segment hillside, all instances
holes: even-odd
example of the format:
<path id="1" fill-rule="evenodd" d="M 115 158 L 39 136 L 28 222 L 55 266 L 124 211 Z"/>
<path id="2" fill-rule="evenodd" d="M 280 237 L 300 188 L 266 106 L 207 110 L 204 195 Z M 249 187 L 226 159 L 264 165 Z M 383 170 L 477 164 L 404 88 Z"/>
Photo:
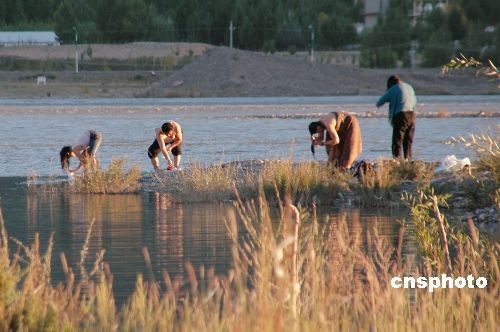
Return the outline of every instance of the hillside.
<path id="1" fill-rule="evenodd" d="M 386 80 L 389 75 L 396 73 L 414 86 L 417 94 L 494 94 L 499 92 L 496 84 L 483 78 L 476 78 L 473 72 L 454 72 L 443 77 L 440 76 L 439 69 L 366 69 L 349 66 L 315 63 L 291 56 L 274 55 L 230 49 L 226 47 L 209 48 L 202 56 L 192 63 L 162 80 L 153 83 L 146 95 L 158 97 L 173 96 L 319 96 L 344 95 L 377 95 L 385 90 Z"/>
<path id="2" fill-rule="evenodd" d="M 190 62 L 178 70 L 129 70 L 84 70 L 77 73 L 70 71 L 0 71 L 0 98 L 44 98 L 48 96 L 61 98 L 180 97 L 294 96 L 373 95 L 379 95 L 385 90 L 386 80 L 389 75 L 397 73 L 406 81 L 413 85 L 417 94 L 497 94 L 499 90 L 496 83 L 475 76 L 473 71 L 455 71 L 441 78 L 438 68 L 426 69 L 366 69 L 357 67 L 311 62 L 303 57 L 286 54 L 267 54 L 199 44 L 179 43 L 133 43 L 118 45 L 92 45 L 92 59 L 118 63 L 130 62 L 134 59 L 151 59 L 157 63 L 169 57 L 179 62 L 189 56 Z M 64 61 L 72 66 L 74 59 L 74 47 L 68 45 L 59 47 L 29 46 L 0 49 L 0 58 L 28 59 L 32 61 Z M 36 86 L 36 75 L 44 75 L 48 77 L 47 85 Z M 81 52 L 90 45 L 82 45 Z"/>

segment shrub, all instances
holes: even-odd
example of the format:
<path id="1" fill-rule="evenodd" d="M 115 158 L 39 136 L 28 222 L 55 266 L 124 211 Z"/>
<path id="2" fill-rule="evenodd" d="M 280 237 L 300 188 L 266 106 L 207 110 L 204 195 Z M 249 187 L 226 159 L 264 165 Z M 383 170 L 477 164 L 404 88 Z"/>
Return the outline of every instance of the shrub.
<path id="1" fill-rule="evenodd" d="M 138 166 L 134 166 L 128 170 L 125 170 L 124 166 L 126 161 L 125 159 L 114 159 L 105 171 L 99 168 L 87 164 L 81 177 L 77 177 L 73 187 L 75 191 L 87 193 L 124 193 L 137 191 L 139 187 L 140 170 Z"/>

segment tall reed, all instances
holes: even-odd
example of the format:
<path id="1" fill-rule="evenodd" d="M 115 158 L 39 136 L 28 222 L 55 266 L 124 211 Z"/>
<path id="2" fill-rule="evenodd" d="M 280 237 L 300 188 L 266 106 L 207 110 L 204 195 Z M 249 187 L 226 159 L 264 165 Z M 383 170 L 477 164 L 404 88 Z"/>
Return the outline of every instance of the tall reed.
<path id="1" fill-rule="evenodd" d="M 430 293 L 423 289 L 410 290 L 390 288 L 391 277 L 411 275 L 432 276 L 450 272 L 441 252 L 434 250 L 424 253 L 421 259 L 402 255 L 403 231 L 396 246 L 379 235 L 375 226 L 365 235 L 354 229 L 350 229 L 345 221 L 317 222 L 313 208 L 308 214 L 295 208 L 289 195 L 279 205 L 279 227 L 275 227 L 268 201 L 262 190 L 255 200 L 244 201 L 236 191 L 235 210 L 226 216 L 228 233 L 232 241 L 232 267 L 227 273 L 216 275 L 211 268 L 195 271 L 191 264 L 186 265 L 185 279 L 173 281 L 165 270 L 163 281 L 147 280 L 138 275 L 135 291 L 122 308 L 117 308 L 112 294 L 112 276 L 107 266 L 99 260 L 91 271 L 80 270 L 80 276 L 76 275 L 66 263 L 67 283 L 55 286 L 50 283 L 50 244 L 45 255 L 40 254 L 38 240 L 30 247 L 23 247 L 23 255 L 10 255 L 2 218 L 0 257 L 0 326 L 2 330 L 160 330 L 164 331 L 203 330 L 211 331 L 354 330 L 449 330 L 460 331 L 469 330 L 496 331 L 499 322 L 498 247 L 483 240 L 472 225 L 469 235 L 458 233 L 445 226 L 451 257 L 451 273 L 454 277 L 471 275 L 488 277 L 488 287 L 484 289 L 441 289 Z M 433 224 L 433 209 L 421 210 L 420 216 L 425 223 Z M 415 206 L 431 206 L 425 195 L 414 201 Z M 363 238 L 369 238 L 367 246 L 360 243 Z"/>
<path id="2" fill-rule="evenodd" d="M 113 159 L 107 169 L 101 169 L 92 165 L 87 164 L 82 175 L 76 178 L 72 187 L 72 190 L 85 193 L 124 193 L 137 191 L 139 189 L 140 169 L 138 166 L 134 166 L 127 170 L 125 169 L 126 159 Z"/>
<path id="3" fill-rule="evenodd" d="M 229 200 L 235 199 L 233 189 L 234 185 L 246 197 L 257 198 L 261 185 L 268 196 L 272 198 L 276 189 L 283 198 L 286 193 L 294 197 L 295 204 L 307 205 L 312 203 L 324 205 L 333 204 L 339 201 L 355 202 L 364 205 L 389 206 L 400 206 L 405 203 L 400 200 L 401 192 L 407 190 L 414 191 L 419 187 L 428 186 L 433 174 L 433 165 L 417 161 L 397 163 L 381 161 L 375 166 L 357 176 L 351 172 L 343 172 L 332 166 L 316 162 L 307 162 L 295 163 L 290 160 L 276 160 L 243 168 L 239 163 L 229 164 L 222 164 L 206 167 L 196 164 L 181 172 L 159 174 L 154 177 L 154 182 L 148 185 L 153 190 L 169 192 L 176 199 L 186 202 Z"/>

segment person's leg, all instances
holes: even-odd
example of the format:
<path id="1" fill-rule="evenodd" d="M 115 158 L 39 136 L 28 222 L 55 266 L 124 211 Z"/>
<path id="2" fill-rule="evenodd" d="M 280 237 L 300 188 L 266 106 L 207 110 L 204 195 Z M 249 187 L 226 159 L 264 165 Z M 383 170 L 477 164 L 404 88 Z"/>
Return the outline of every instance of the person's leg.
<path id="1" fill-rule="evenodd" d="M 89 146 L 87 149 L 88 155 L 93 166 L 99 167 L 99 163 L 96 157 L 96 153 L 102 142 L 102 134 L 96 131 L 92 130 L 90 132 L 90 139 Z"/>
<path id="2" fill-rule="evenodd" d="M 159 170 L 159 161 L 158 157 L 155 157 L 150 159 L 153 167 L 155 171 L 158 170 Z"/>
<path id="3" fill-rule="evenodd" d="M 88 151 L 91 156 L 95 156 L 97 151 L 100 146 L 102 142 L 102 134 L 98 132 L 94 131 L 91 131 L 90 134 L 90 141 L 88 149 Z"/>
<path id="4" fill-rule="evenodd" d="M 150 159 L 153 167 L 155 171 L 158 170 L 159 170 L 159 160 L 158 155 L 160 151 L 159 145 L 158 144 L 156 140 L 155 140 L 148 149 L 148 156 Z"/>
<path id="5" fill-rule="evenodd" d="M 182 143 L 171 150 L 172 153 L 174 157 L 174 164 L 175 168 L 179 168 L 181 159 L 182 151 L 181 152 L 181 147 Z"/>
<path id="6" fill-rule="evenodd" d="M 415 117 L 414 112 L 406 112 L 406 128 L 403 141 L 403 145 L 404 155 L 405 159 L 411 159 L 412 157 L 412 147 L 413 139 L 415 131 Z"/>
<path id="7" fill-rule="evenodd" d="M 405 113 L 401 112 L 397 114 L 396 113 L 394 120 L 392 140 L 392 150 L 393 158 L 397 159 L 400 157 L 403 138 L 405 129 L 404 128 L 404 114 Z"/>
<path id="8" fill-rule="evenodd" d="M 174 157 L 174 166 L 177 168 L 179 168 L 181 159 L 181 155 L 177 155 L 175 156 Z"/>

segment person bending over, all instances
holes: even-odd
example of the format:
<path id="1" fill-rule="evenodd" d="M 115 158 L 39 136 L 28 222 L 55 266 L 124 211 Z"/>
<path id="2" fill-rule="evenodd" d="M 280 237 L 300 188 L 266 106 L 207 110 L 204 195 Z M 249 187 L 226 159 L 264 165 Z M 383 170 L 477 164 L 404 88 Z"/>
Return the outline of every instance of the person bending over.
<path id="1" fill-rule="evenodd" d="M 159 170 L 159 160 L 158 156 L 161 151 L 168 163 L 167 170 L 180 170 L 180 164 L 182 151 L 181 150 L 182 140 L 183 142 L 182 130 L 179 124 L 174 121 L 168 121 L 163 124 L 161 128 L 155 128 L 155 140 L 148 149 L 148 155 L 155 170 Z M 169 154 L 171 152 L 174 157 L 173 163 Z"/>
<path id="2" fill-rule="evenodd" d="M 334 112 L 323 116 L 318 121 L 309 123 L 309 131 L 311 135 L 311 139 L 313 146 L 321 145 L 326 147 L 326 151 L 328 156 L 328 161 L 334 165 L 344 170 L 350 168 L 352 164 L 362 151 L 362 142 L 360 125 L 356 117 L 344 112 Z"/>
<path id="3" fill-rule="evenodd" d="M 98 162 L 96 158 L 96 153 L 102 141 L 102 135 L 98 131 L 92 130 L 86 130 L 78 139 L 74 145 L 70 146 L 64 146 L 60 152 L 60 161 L 62 169 L 71 173 L 78 171 L 83 166 L 91 166 L 93 167 L 98 166 Z M 75 168 L 71 170 L 69 166 L 71 157 L 76 157 L 79 161 L 79 165 Z"/>

